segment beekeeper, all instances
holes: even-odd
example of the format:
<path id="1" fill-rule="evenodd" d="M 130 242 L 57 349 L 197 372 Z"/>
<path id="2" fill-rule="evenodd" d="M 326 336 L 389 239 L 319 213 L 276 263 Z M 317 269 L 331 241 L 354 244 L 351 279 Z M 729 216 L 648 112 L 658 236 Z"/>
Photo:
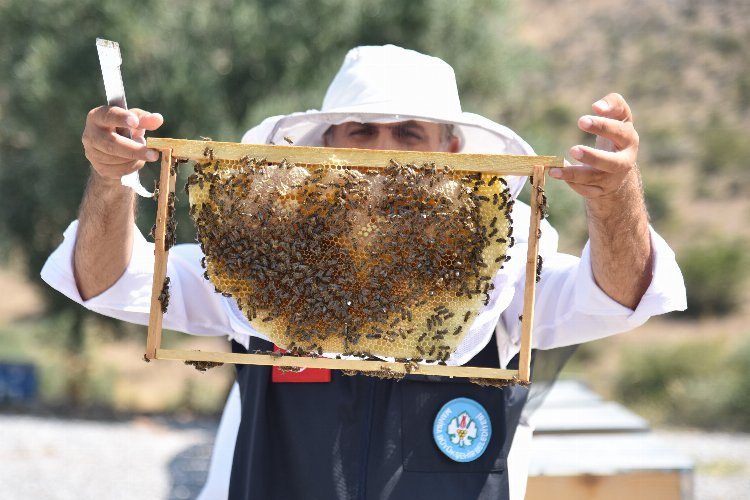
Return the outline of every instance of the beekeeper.
<path id="1" fill-rule="evenodd" d="M 233 454 L 229 497 L 238 499 L 357 498 L 508 498 L 512 471 L 515 497 L 525 482 L 525 470 L 508 463 L 508 456 L 528 391 L 525 387 L 485 388 L 461 380 L 411 375 L 401 382 L 308 369 L 294 377 L 284 377 L 265 366 L 238 365 L 237 370 L 241 412 Z M 619 94 L 610 94 L 593 104 L 593 113 L 579 118 L 577 127 L 596 136 L 596 146 L 575 145 L 568 152 L 579 164 L 549 171 L 550 176 L 564 181 L 584 198 L 590 238 L 579 258 L 557 252 L 557 234 L 545 221 L 539 250 L 544 260 L 543 276 L 537 288 L 533 348 L 539 350 L 582 343 L 635 328 L 654 315 L 685 308 L 685 289 L 671 248 L 649 225 L 636 158 L 639 141 L 628 104 Z M 440 59 L 390 45 L 351 49 L 326 93 L 321 109 L 268 118 L 243 136 L 244 143 L 282 143 L 284 136 L 295 138 L 295 145 L 533 155 L 532 148 L 511 130 L 481 116 L 462 111 L 453 69 Z M 135 195 L 119 178 L 157 159 L 157 152 L 145 147 L 144 133 L 159 129 L 164 119 L 156 113 L 103 106 L 89 112 L 83 136 L 84 153 L 93 166 L 78 218 L 66 229 L 64 241 L 43 266 L 42 278 L 71 299 L 100 314 L 147 325 L 155 251 L 134 226 Z M 171 300 L 163 327 L 195 334 L 229 336 L 234 353 L 273 349 L 271 342 L 252 328 L 231 298 L 221 297 L 203 277 L 198 245 L 178 245 L 170 251 Z M 448 364 L 511 368 L 518 363 L 525 259 L 516 258 L 494 280 L 502 285 Z M 511 250 L 525 256 L 530 207 L 517 201 L 513 210 L 516 244 Z M 516 197 L 526 179 L 516 177 L 509 186 Z M 132 140 L 116 134 L 116 128 L 131 129 Z"/>

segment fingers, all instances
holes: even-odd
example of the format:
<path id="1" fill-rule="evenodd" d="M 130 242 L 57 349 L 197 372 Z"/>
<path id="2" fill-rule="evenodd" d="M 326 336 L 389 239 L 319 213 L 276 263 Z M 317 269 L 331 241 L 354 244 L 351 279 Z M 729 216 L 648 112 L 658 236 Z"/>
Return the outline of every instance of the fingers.
<path id="1" fill-rule="evenodd" d="M 101 106 L 90 111 L 87 120 L 87 126 L 90 124 L 95 126 L 109 128 L 135 128 L 139 125 L 139 120 L 137 115 L 131 111 L 114 106 Z"/>
<path id="2" fill-rule="evenodd" d="M 632 122 L 633 118 L 630 107 L 620 94 L 612 93 L 593 103 L 592 108 L 595 114 L 582 116 L 578 121 L 578 128 L 596 136 L 595 147 L 576 145 L 569 150 L 569 154 L 584 165 L 567 166 L 562 169 L 551 169 L 550 176 L 567 182 L 570 187 L 586 198 L 594 198 L 618 191 L 630 173 L 637 168 L 636 163 L 639 142 L 639 138 Z"/>
<path id="3" fill-rule="evenodd" d="M 574 191 L 587 198 L 595 198 L 616 191 L 622 183 L 628 171 L 624 171 L 617 174 L 612 174 L 601 171 L 586 165 L 572 165 L 566 164 L 566 168 L 556 168 L 550 169 L 549 174 L 553 178 L 565 181 Z"/>
<path id="4" fill-rule="evenodd" d="M 638 136 L 633 126 L 632 122 L 625 122 L 614 119 L 587 115 L 579 118 L 578 125 L 581 130 L 594 134 L 610 141 L 616 151 L 624 150 L 638 143 Z"/>
<path id="5" fill-rule="evenodd" d="M 90 111 L 87 120 L 87 126 L 92 125 L 103 128 L 115 129 L 116 128 L 128 128 L 135 129 L 139 128 L 147 130 L 156 130 L 163 124 L 164 120 L 162 115 L 158 113 L 152 113 L 136 108 L 128 110 L 113 106 L 101 106 Z"/>
<path id="6" fill-rule="evenodd" d="M 158 152 L 145 147 L 145 130 L 157 130 L 164 122 L 162 115 L 135 108 L 130 110 L 109 106 L 103 106 L 91 110 L 88 115 L 82 139 L 86 156 L 94 168 L 100 175 L 111 178 L 118 177 L 141 168 L 145 161 L 154 161 L 158 159 Z M 116 132 L 125 129 L 130 131 L 132 138 L 124 137 Z"/>
<path id="7" fill-rule="evenodd" d="M 611 93 L 596 102 L 592 105 L 592 110 L 598 115 L 616 120 L 629 122 L 633 121 L 632 113 L 630 108 L 623 96 L 617 93 Z"/>
<path id="8" fill-rule="evenodd" d="M 568 185 L 576 192 L 582 196 L 588 199 L 593 199 L 603 195 L 605 192 L 603 188 L 599 186 L 595 186 L 580 184 L 569 182 Z"/>
<path id="9" fill-rule="evenodd" d="M 596 185 L 601 184 L 608 174 L 605 173 L 585 165 L 570 165 L 563 168 L 551 168 L 549 173 L 551 177 L 568 182 L 572 182 L 577 184 L 590 185 Z"/>
<path id="10" fill-rule="evenodd" d="M 95 133 L 94 140 L 88 145 L 91 149 L 95 150 L 113 158 L 106 163 L 113 164 L 132 160 L 141 161 L 155 161 L 158 157 L 158 153 L 154 150 L 147 148 L 144 144 L 115 133 L 101 130 Z"/>
<path id="11" fill-rule="evenodd" d="M 95 150 L 93 151 L 87 151 L 86 155 L 94 168 L 102 177 L 116 179 L 140 169 L 144 163 L 142 162 L 131 161 L 121 162 L 118 158 L 107 155 Z"/>
<path id="12" fill-rule="evenodd" d="M 136 127 L 141 130 L 146 130 L 153 131 L 159 128 L 163 124 L 164 120 L 163 116 L 159 113 L 152 113 L 136 108 L 129 110 L 136 114 L 139 122 Z"/>
<path id="13" fill-rule="evenodd" d="M 628 170 L 634 166 L 636 162 L 635 157 L 630 150 L 615 152 L 579 145 L 573 147 L 569 150 L 569 154 L 574 158 L 587 165 L 606 173 L 615 173 Z"/>

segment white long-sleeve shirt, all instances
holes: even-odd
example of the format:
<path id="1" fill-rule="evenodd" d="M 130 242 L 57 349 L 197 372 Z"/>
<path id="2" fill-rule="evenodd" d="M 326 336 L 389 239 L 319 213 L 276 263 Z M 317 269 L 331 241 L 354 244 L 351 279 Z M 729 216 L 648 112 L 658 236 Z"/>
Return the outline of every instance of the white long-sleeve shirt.
<path id="1" fill-rule="evenodd" d="M 591 341 L 635 328 L 652 316 L 686 308 L 684 283 L 672 251 L 664 240 L 652 230 L 653 272 L 651 284 L 634 311 L 609 298 L 593 280 L 588 243 L 579 258 L 557 252 L 557 233 L 544 221 L 539 249 L 544 262 L 541 280 L 537 286 L 532 348 L 545 349 Z M 200 335 L 225 335 L 245 345 L 251 335 L 267 339 L 249 324 L 232 299 L 215 293 L 213 285 L 204 279 L 200 262 L 202 254 L 196 243 L 173 246 L 169 254 L 167 274 L 170 278 L 170 304 L 163 322 L 164 328 Z M 77 290 L 73 270 L 73 252 L 78 224 L 75 220 L 64 233 L 64 240 L 47 261 L 40 275 L 48 284 L 79 304 L 100 314 L 139 324 L 148 324 L 154 263 L 154 248 L 136 228 L 131 260 L 124 273 L 114 285 L 99 295 L 84 301 Z M 497 334 L 501 366 L 505 366 L 520 349 L 520 315 L 523 309 L 524 268 L 529 207 L 517 201 L 513 211 L 516 245 L 509 250 L 511 259 L 495 278 L 496 289 L 489 304 L 483 308 L 452 359 L 454 364 L 463 364 L 484 346 L 495 330 Z"/>

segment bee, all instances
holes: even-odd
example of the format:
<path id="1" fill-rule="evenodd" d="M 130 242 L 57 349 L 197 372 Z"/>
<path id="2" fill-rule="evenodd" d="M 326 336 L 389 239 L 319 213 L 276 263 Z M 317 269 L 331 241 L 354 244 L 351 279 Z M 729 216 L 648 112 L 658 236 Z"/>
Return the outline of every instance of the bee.
<path id="1" fill-rule="evenodd" d="M 199 136 L 201 140 L 206 141 L 212 141 L 212 138 L 209 137 Z"/>
<path id="2" fill-rule="evenodd" d="M 158 299 L 161 304 L 161 309 L 162 313 L 166 313 L 168 307 L 170 296 L 169 291 L 170 277 L 166 276 L 164 281 L 162 289 Z"/>
<path id="3" fill-rule="evenodd" d="M 294 141 L 290 137 L 286 136 L 283 137 L 283 138 L 289 145 L 293 145 Z"/>
<path id="4" fill-rule="evenodd" d="M 471 311 L 467 311 L 464 316 L 463 321 L 465 323 L 467 322 L 471 314 Z"/>
<path id="5" fill-rule="evenodd" d="M 538 255 L 537 258 L 536 280 L 537 284 L 541 279 L 541 275 L 542 269 L 543 259 L 541 255 Z"/>

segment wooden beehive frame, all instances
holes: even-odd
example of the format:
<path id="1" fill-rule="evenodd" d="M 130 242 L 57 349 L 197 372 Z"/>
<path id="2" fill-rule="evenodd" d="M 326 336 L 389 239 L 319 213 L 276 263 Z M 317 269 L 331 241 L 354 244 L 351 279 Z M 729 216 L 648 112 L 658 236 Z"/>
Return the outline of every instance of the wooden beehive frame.
<path id="1" fill-rule="evenodd" d="M 161 150 L 161 166 L 155 232 L 155 261 L 152 294 L 145 359 L 181 360 L 187 362 L 268 365 L 290 368 L 321 368 L 397 374 L 417 373 L 423 375 L 431 375 L 528 383 L 530 379 L 530 360 L 538 255 L 538 231 L 542 215 L 544 190 L 545 170 L 554 167 L 563 167 L 563 158 L 556 156 L 527 156 L 398 151 L 388 151 L 311 147 L 260 145 L 158 138 L 148 138 L 147 147 Z M 163 312 L 159 297 L 166 277 L 168 249 L 165 245 L 169 195 L 174 192 L 177 172 L 175 167 L 177 160 L 205 160 L 205 149 L 210 147 L 216 160 L 238 160 L 242 157 L 266 158 L 268 162 L 280 162 L 285 159 L 289 162 L 308 165 L 348 165 L 371 168 L 382 168 L 388 165 L 391 159 L 403 164 L 433 162 L 437 165 L 450 165 L 454 170 L 520 176 L 532 176 L 531 214 L 529 231 L 519 370 L 425 364 L 415 365 L 401 362 L 336 359 L 320 357 L 275 356 L 270 354 L 242 354 L 234 353 L 161 349 Z"/>

